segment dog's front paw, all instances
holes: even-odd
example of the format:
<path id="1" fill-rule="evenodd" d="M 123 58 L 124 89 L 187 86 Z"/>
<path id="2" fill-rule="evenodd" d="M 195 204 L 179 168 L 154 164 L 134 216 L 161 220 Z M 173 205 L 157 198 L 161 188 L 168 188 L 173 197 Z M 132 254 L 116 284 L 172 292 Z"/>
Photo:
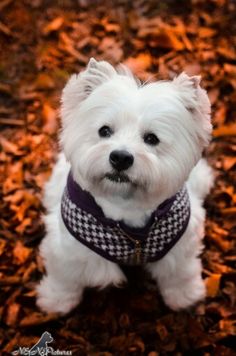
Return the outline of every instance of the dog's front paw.
<path id="1" fill-rule="evenodd" d="M 82 295 L 82 289 L 75 292 L 68 291 L 67 288 L 63 289 L 61 285 L 59 286 L 48 277 L 44 277 L 36 289 L 37 291 L 37 299 L 36 303 L 39 308 L 43 311 L 48 312 L 53 312 L 63 314 L 67 314 L 78 305 L 81 299 Z"/>
<path id="2" fill-rule="evenodd" d="M 178 285 L 178 287 L 170 287 L 166 289 L 162 290 L 162 294 L 165 304 L 171 309 L 175 311 L 187 308 L 204 299 L 206 295 L 206 288 L 204 282 L 201 278 L 196 278 L 184 283 Z"/>

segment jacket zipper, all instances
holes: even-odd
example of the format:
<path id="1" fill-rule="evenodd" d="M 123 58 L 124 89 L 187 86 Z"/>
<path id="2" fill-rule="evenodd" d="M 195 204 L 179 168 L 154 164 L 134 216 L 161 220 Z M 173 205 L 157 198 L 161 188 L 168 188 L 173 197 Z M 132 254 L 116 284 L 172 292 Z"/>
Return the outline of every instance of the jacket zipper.
<path id="1" fill-rule="evenodd" d="M 135 258 L 134 259 L 136 264 L 139 264 L 141 262 L 141 258 L 142 252 L 141 243 L 140 241 L 135 239 L 131 237 L 124 231 L 121 228 L 119 224 L 117 224 L 117 226 L 124 236 L 134 243 L 134 254 Z"/>

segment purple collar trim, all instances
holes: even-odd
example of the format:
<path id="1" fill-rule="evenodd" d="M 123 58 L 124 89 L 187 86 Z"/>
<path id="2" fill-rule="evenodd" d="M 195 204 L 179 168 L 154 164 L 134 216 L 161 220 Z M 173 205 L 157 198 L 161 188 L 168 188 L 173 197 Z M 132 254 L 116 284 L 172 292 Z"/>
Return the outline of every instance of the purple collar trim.
<path id="1" fill-rule="evenodd" d="M 154 222 L 156 217 L 160 218 L 167 214 L 171 208 L 176 198 L 176 195 L 166 200 L 158 206 L 156 210 L 152 214 L 149 220 L 145 226 L 141 228 L 132 228 L 128 226 L 122 221 L 117 221 L 107 218 L 104 214 L 102 210 L 96 202 L 92 195 L 88 192 L 82 189 L 74 180 L 71 171 L 68 176 L 67 183 L 67 188 L 71 201 L 78 206 L 83 210 L 92 215 L 97 219 L 102 222 L 102 224 L 109 227 L 113 227 L 118 225 L 129 235 L 135 238 L 135 239 L 142 240 L 146 238 L 149 232 L 150 228 Z"/>

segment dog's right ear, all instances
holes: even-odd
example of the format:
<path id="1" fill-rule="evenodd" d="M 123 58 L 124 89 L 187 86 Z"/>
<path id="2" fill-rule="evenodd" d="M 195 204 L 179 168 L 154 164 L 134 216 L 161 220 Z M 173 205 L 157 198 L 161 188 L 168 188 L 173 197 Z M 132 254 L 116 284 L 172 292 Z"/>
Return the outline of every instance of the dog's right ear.
<path id="1" fill-rule="evenodd" d="M 63 91 L 61 100 L 62 104 L 62 116 L 66 116 L 68 114 L 80 103 L 84 100 L 99 86 L 103 83 L 107 81 L 112 77 L 117 74 L 116 70 L 107 62 L 103 61 L 97 61 L 93 58 L 91 58 L 85 70 L 79 74 L 75 74 L 71 76 L 65 87 Z"/>

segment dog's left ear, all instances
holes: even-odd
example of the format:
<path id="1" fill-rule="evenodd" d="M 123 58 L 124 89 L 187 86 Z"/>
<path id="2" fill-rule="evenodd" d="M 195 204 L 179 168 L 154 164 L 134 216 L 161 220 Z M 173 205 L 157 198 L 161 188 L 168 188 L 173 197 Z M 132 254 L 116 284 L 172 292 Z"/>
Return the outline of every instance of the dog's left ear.
<path id="1" fill-rule="evenodd" d="M 211 111 L 211 107 L 210 102 L 208 96 L 206 92 L 200 85 L 201 80 L 201 76 L 189 76 L 184 72 L 183 72 L 173 80 L 173 84 L 179 89 L 179 94 L 183 101 L 183 103 L 187 109 L 193 112 L 195 110 L 200 111 L 202 114 L 209 115 Z"/>
<path id="2" fill-rule="evenodd" d="M 197 133 L 199 140 L 200 144 L 204 147 L 208 145 L 212 128 L 210 120 L 211 107 L 209 99 L 206 91 L 200 86 L 201 76 L 189 76 L 183 72 L 177 77 L 173 81 L 174 86 L 178 89 L 178 92 L 183 104 L 191 113 L 196 126 Z"/>
<path id="3" fill-rule="evenodd" d="M 72 75 L 65 87 L 63 91 L 61 100 L 62 104 L 62 109 L 61 109 L 63 118 L 68 115 L 77 105 L 83 101 L 99 86 L 103 83 L 107 81 L 112 77 L 117 74 L 116 70 L 107 62 L 103 61 L 97 61 L 93 58 L 91 58 L 85 70 L 78 75 L 76 74 Z"/>

